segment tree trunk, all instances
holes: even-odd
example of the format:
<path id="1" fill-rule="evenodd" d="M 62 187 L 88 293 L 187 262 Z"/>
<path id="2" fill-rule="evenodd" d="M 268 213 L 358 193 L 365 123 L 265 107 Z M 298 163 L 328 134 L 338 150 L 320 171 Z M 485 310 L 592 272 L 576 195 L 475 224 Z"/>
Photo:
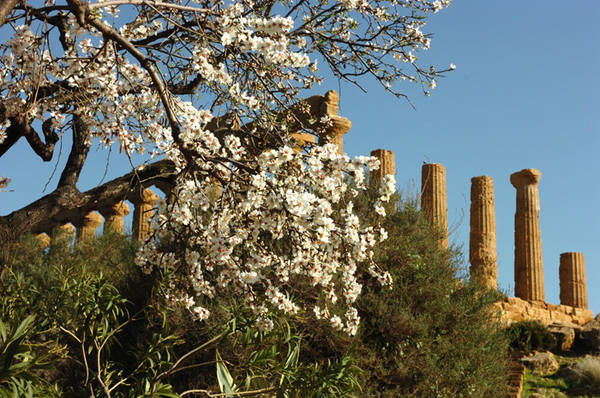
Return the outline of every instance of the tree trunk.
<path id="1" fill-rule="evenodd" d="M 11 248 L 16 241 L 24 234 L 31 233 L 51 232 L 55 228 L 63 224 L 77 220 L 89 212 L 104 206 L 110 206 L 122 200 L 127 200 L 139 195 L 143 188 L 156 184 L 167 184 L 174 176 L 174 166 L 170 161 L 162 160 L 146 166 L 143 170 L 132 172 L 85 192 L 81 192 L 72 185 L 65 185 L 28 205 L 5 216 L 0 216 L 0 264 L 5 265 L 8 261 Z"/>

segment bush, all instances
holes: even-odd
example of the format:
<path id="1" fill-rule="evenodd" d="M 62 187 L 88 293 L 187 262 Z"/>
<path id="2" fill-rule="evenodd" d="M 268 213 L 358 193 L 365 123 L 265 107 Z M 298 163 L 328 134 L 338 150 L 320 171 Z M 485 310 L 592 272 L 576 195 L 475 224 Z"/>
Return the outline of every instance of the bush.
<path id="1" fill-rule="evenodd" d="M 133 262 L 136 249 L 127 239 L 111 235 L 71 248 L 69 242 L 56 238 L 49 249 L 42 250 L 34 238 L 23 240 L 13 255 L 13 263 L 0 290 L 0 319 L 22 319 L 30 314 L 37 315 L 35 342 L 46 342 L 52 346 L 53 368 L 39 373 L 65 397 L 88 396 L 92 390 L 97 397 L 103 397 L 108 387 L 112 397 L 178 397 L 186 391 L 258 392 L 297 397 L 425 397 L 496 396 L 504 390 L 507 339 L 500 329 L 492 305 L 499 294 L 456 279 L 461 259 L 459 250 L 439 250 L 436 237 L 419 213 L 414 201 L 400 201 L 398 212 L 388 205 L 387 229 L 389 237 L 374 254 L 375 261 L 394 276 L 394 289 L 383 289 L 366 274 L 359 276 L 364 291 L 357 304 L 362 321 L 357 337 L 352 338 L 300 312 L 293 317 L 279 313 L 273 313 L 274 329 L 266 334 L 255 328 L 255 317 L 236 296 L 219 297 L 206 305 L 212 316 L 202 323 L 195 322 L 183 305 L 164 300 L 170 276 L 157 271 L 149 276 L 142 274 Z M 373 212 L 371 195 L 358 197 L 357 211 L 363 217 L 378 217 Z M 292 291 L 299 296 L 306 294 L 301 281 L 290 281 Z"/>
<path id="2" fill-rule="evenodd" d="M 569 372 L 576 377 L 574 377 L 576 384 L 598 392 L 600 389 L 600 359 L 592 357 L 585 357 L 574 364 L 571 368 L 572 372 Z"/>
<path id="3" fill-rule="evenodd" d="M 370 284 L 359 300 L 359 307 L 362 324 L 357 352 L 358 364 L 364 371 L 362 396 L 377 397 L 472 397 L 501 396 L 506 386 L 505 374 L 508 357 L 508 344 L 499 323 L 499 318 L 492 304 L 500 297 L 496 291 L 483 291 L 476 285 L 456 279 L 461 271 L 462 258 L 458 249 L 441 250 L 438 245 L 438 238 L 418 211 L 415 201 L 399 201 L 399 209 L 387 218 L 386 225 L 389 235 L 376 252 L 375 261 L 390 270 L 394 279 L 394 289 L 382 290 Z M 363 211 L 369 211 L 367 204 Z"/>
<path id="4" fill-rule="evenodd" d="M 510 347 L 514 350 L 523 352 L 534 351 L 532 350 L 543 351 L 549 350 L 556 346 L 556 339 L 554 336 L 541 322 L 533 320 L 526 320 L 524 321 L 514 323 L 507 328 L 506 333 L 510 342 Z"/>

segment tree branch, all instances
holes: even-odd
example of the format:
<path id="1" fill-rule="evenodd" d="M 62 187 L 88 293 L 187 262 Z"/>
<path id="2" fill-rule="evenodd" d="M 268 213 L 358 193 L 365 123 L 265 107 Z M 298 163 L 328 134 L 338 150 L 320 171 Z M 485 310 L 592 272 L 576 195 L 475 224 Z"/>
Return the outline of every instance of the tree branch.
<path id="1" fill-rule="evenodd" d="M 6 21 L 8 17 L 8 16 L 19 1 L 20 0 L 0 0 L 0 26 L 3 26 Z"/>
<path id="2" fill-rule="evenodd" d="M 58 185 L 60 187 L 67 185 L 75 186 L 78 180 L 81 171 L 85 163 L 91 144 L 88 129 L 86 125 L 78 115 L 73 115 L 73 142 L 67 163 L 61 175 Z"/>

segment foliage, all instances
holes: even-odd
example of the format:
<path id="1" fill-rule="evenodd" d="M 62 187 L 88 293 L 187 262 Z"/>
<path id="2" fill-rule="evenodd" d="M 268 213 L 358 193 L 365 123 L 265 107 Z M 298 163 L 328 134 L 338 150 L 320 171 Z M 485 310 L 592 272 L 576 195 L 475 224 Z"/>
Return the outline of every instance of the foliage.
<path id="1" fill-rule="evenodd" d="M 510 345 L 512 349 L 524 352 L 535 350 L 543 350 L 541 351 L 552 349 L 556 344 L 556 340 L 552 333 L 539 321 L 531 320 L 526 320 L 524 321 L 514 323 L 508 327 L 506 332 L 510 341 Z"/>
<path id="2" fill-rule="evenodd" d="M 355 182 L 355 192 L 364 188 L 364 167 L 377 168 L 377 160 L 362 156 L 351 159 L 331 144 L 349 123 L 332 111 L 337 105 L 336 94 L 299 101 L 321 79 L 318 64 L 343 80 L 359 85 L 361 77 L 371 77 L 394 96 L 403 97 L 402 82 L 418 83 L 427 95 L 439 77 L 454 67 L 421 66 L 416 53 L 430 48 L 431 36 L 423 31 L 428 15 L 449 6 L 450 0 L 372 1 L 238 1 L 152 2 L 125 0 L 89 3 L 82 0 L 7 2 L 9 9 L 0 14 L 4 38 L 0 43 L 0 157 L 23 135 L 40 158 L 51 161 L 55 145 L 65 133 L 73 136 L 71 152 L 54 194 L 0 222 L 0 232 L 9 234 L 8 222 L 37 233 L 101 204 L 111 205 L 126 197 L 138 199 L 142 186 L 159 183 L 171 197 L 159 206 L 153 238 L 143 245 L 137 262 L 146 272 L 165 271 L 172 276 L 167 291 L 170 300 L 183 302 L 200 321 L 210 316 L 209 303 L 219 296 L 238 295 L 255 314 L 258 327 L 266 331 L 273 325 L 273 311 L 313 316 L 350 335 L 357 333 L 356 291 L 361 290 L 355 273 L 360 267 L 385 286 L 390 282 L 389 273 L 372 260 L 370 252 L 385 232 L 380 227 L 381 217 L 361 220 L 353 210 L 351 195 L 341 202 L 349 175 Z M 116 144 L 135 164 L 136 172 L 83 194 L 75 186 L 93 140 L 105 146 Z M 395 189 L 394 176 L 385 176 L 374 205 L 379 210 Z M 299 153 L 295 133 L 305 132 L 319 137 L 319 143 Z M 314 294 L 297 303 L 288 287 L 300 279 Z M 158 157 L 170 172 L 161 180 L 163 170 L 148 163 Z M 44 139 L 35 130 L 40 124 Z M 286 240 L 283 251 L 277 240 Z"/>
<path id="3" fill-rule="evenodd" d="M 36 313 L 36 341 L 43 341 L 51 347 L 53 367 L 42 372 L 48 388 L 55 387 L 57 396 L 74 397 L 94 391 L 97 397 L 162 396 L 205 396 L 222 391 L 271 394 L 283 397 L 328 397 L 465 396 L 480 397 L 503 389 L 506 340 L 496 324 L 490 305 L 496 296 L 455 278 L 459 258 L 457 252 L 439 250 L 435 238 L 412 202 L 399 200 L 400 208 L 394 213 L 392 206 L 387 206 L 386 228 L 392 233 L 375 254 L 379 262 L 389 267 L 394 275 L 394 289 L 382 289 L 366 275 L 358 274 L 366 292 L 357 303 L 362 322 L 356 338 L 331 328 L 313 317 L 272 312 L 273 327 L 269 332 L 256 329 L 256 315 L 235 295 L 220 297 L 210 304 L 211 317 L 201 322 L 195 321 L 184 304 L 165 301 L 163 292 L 170 277 L 155 270 L 151 275 L 144 275 L 134 263 L 136 249 L 127 239 L 107 234 L 97 241 L 78 244 L 73 251 L 61 235 L 55 236 L 49 249 L 42 251 L 35 239 L 24 240 L 13 254 L 13 264 L 1 288 L 1 316 L 6 319 Z M 369 217 L 374 196 L 358 196 L 357 213 Z M 313 294 L 299 283 L 293 290 L 296 296 Z"/>
<path id="4" fill-rule="evenodd" d="M 572 367 L 572 374 L 577 375 L 574 379 L 576 385 L 582 386 L 591 391 L 600 392 L 600 358 L 592 357 L 587 356 L 577 361 Z"/>
<path id="5" fill-rule="evenodd" d="M 499 318 L 491 304 L 498 299 L 498 292 L 483 291 L 474 283 L 457 279 L 461 259 L 457 249 L 440 250 L 437 237 L 417 210 L 415 201 L 404 200 L 397 211 L 387 219 L 385 226 L 390 236 L 378 249 L 376 255 L 378 262 L 388 265 L 394 281 L 394 290 L 380 290 L 369 284 L 358 305 L 363 327 L 359 336 L 362 346 L 358 348 L 357 357 L 361 359 L 358 363 L 367 376 L 362 379 L 364 396 L 381 397 L 468 397 L 500 396 L 506 387 L 507 341 L 499 325 Z M 370 203 L 362 203 L 366 210 Z"/>

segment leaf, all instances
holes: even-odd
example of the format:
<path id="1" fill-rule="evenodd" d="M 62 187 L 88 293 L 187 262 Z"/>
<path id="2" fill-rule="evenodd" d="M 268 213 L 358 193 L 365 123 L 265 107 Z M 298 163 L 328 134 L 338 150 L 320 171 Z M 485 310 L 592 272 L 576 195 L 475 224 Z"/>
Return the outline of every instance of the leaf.
<path id="1" fill-rule="evenodd" d="M 217 364 L 216 362 L 217 377 L 219 385 L 221 392 L 229 394 L 233 393 L 235 390 L 235 384 L 233 383 L 233 379 L 228 370 L 217 349 L 216 352 L 216 358 Z"/>

